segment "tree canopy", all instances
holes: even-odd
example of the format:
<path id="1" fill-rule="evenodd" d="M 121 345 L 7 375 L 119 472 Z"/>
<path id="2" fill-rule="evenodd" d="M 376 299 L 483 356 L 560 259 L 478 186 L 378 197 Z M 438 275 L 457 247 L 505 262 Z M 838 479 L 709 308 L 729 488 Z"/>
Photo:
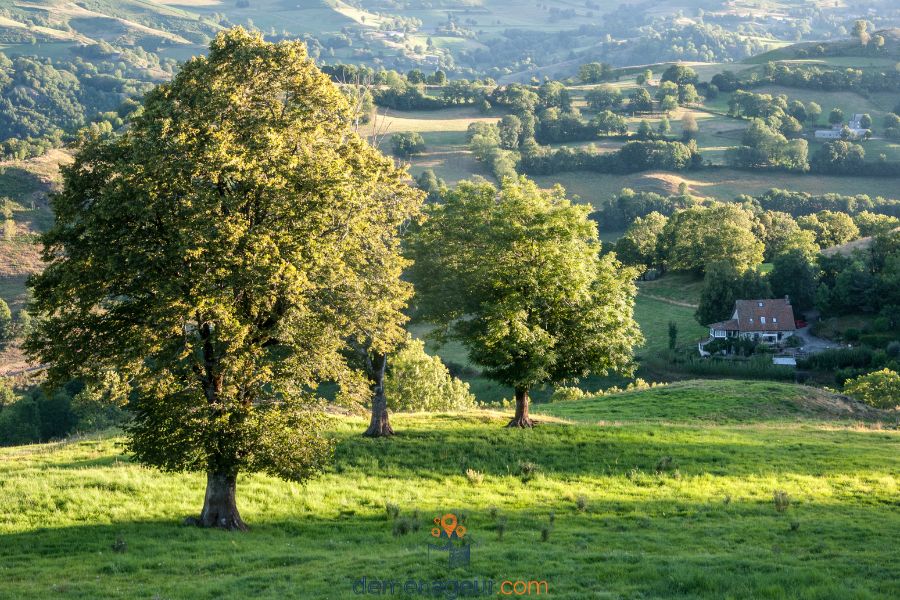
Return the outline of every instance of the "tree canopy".
<path id="1" fill-rule="evenodd" d="M 344 95 L 314 65 L 301 42 L 265 43 L 260 35 L 238 28 L 217 35 L 207 56 L 189 60 L 174 79 L 146 95 L 144 110 L 122 135 L 86 138 L 72 165 L 64 169 L 64 189 L 52 199 L 56 222 L 43 238 L 47 269 L 33 280 L 34 313 L 39 322 L 25 347 L 57 384 L 77 377 L 93 383 L 112 370 L 130 384 L 133 420 L 128 427 L 129 448 L 140 462 L 168 471 L 207 472 L 207 494 L 199 525 L 244 529 L 233 498 L 238 472 L 259 471 L 303 482 L 324 468 L 331 446 L 320 430 L 321 416 L 310 395 L 322 379 L 340 379 L 347 368 L 341 352 L 348 337 L 371 338 L 383 352 L 402 336 L 403 307 L 412 290 L 398 279 L 405 262 L 399 255 L 398 227 L 417 212 L 422 193 L 405 184 L 406 173 L 353 132 L 353 114 Z"/>
<path id="2" fill-rule="evenodd" d="M 445 197 L 443 204 L 430 206 L 425 223 L 411 237 L 411 253 L 415 260 L 410 274 L 416 286 L 418 316 L 439 326 L 440 335 L 461 341 L 473 362 L 483 366 L 487 376 L 516 389 L 517 413 L 510 426 L 531 426 L 528 414 L 528 392 L 534 385 L 566 381 L 612 370 L 629 372 L 632 368 L 632 348 L 641 341 L 641 334 L 633 318 L 634 271 L 622 267 L 611 253 L 601 257 L 596 224 L 588 218 L 591 207 L 570 203 L 561 187 L 542 192 L 533 181 L 506 179 L 499 191 L 487 182 L 463 182 Z"/>

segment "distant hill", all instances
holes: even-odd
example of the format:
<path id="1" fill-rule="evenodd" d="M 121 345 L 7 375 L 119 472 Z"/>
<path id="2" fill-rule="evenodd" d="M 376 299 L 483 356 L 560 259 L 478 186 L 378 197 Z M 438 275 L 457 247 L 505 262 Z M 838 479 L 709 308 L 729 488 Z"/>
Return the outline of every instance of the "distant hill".
<path id="1" fill-rule="evenodd" d="M 854 251 L 858 250 L 863 251 L 868 249 L 873 243 L 873 236 L 866 236 L 844 244 L 824 249 L 821 253 L 826 256 L 842 255 L 847 256 L 851 255 Z M 900 228 L 899 228 L 893 231 L 900 232 Z"/>
<path id="2" fill-rule="evenodd" d="M 782 47 L 744 60 L 745 64 L 762 64 L 769 62 L 801 60 L 808 61 L 820 61 L 827 64 L 831 58 L 859 59 L 859 66 L 869 66 L 873 58 L 887 61 L 900 60 L 900 28 L 890 28 L 873 32 L 869 43 L 865 47 L 855 38 L 830 41 L 802 42 Z M 852 61 L 840 61 L 834 66 L 855 66 Z M 878 46 L 875 40 L 879 36 L 883 41 L 883 45 Z"/>

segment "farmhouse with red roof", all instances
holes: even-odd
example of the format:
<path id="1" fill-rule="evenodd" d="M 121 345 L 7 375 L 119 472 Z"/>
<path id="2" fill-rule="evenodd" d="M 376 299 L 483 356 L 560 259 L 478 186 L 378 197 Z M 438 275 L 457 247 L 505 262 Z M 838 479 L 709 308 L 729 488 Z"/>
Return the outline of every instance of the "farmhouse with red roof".
<path id="1" fill-rule="evenodd" d="M 736 300 L 734 309 L 731 319 L 709 325 L 711 339 L 735 338 L 751 339 L 762 343 L 777 344 L 794 333 L 796 326 L 793 311 L 788 297 L 780 299 Z"/>

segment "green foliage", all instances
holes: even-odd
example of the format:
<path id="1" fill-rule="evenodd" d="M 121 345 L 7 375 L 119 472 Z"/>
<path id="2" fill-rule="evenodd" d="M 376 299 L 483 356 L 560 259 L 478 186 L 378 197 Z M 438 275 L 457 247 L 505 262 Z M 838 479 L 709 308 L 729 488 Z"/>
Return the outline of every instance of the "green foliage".
<path id="1" fill-rule="evenodd" d="M 499 191 L 488 183 L 463 182 L 446 196 L 444 204 L 430 207 L 427 221 L 414 236 L 410 251 L 415 260 L 412 270 L 421 318 L 439 325 L 446 336 L 462 341 L 472 361 L 484 366 L 486 375 L 514 388 L 527 390 L 540 383 L 563 381 L 612 370 L 628 370 L 632 363 L 631 350 L 641 337 L 632 315 L 635 290 L 631 271 L 621 268 L 612 256 L 600 257 L 596 225 L 588 219 L 589 207 L 569 203 L 560 187 L 544 192 L 525 179 L 506 180 Z"/>
<path id="2" fill-rule="evenodd" d="M 439 357 L 426 355 L 423 342 L 419 340 L 411 340 L 389 358 L 389 370 L 385 382 L 385 392 L 389 409 L 396 411 L 425 411 L 464 410 L 474 407 L 475 398 L 469 391 L 469 385 L 452 376 Z"/>
<path id="3" fill-rule="evenodd" d="M 661 77 L 661 82 L 672 82 L 679 86 L 692 85 L 698 83 L 698 76 L 695 70 L 687 66 L 679 64 L 674 64 L 667 68 L 663 73 Z"/>
<path id="4" fill-rule="evenodd" d="M 704 281 L 704 285 L 699 304 L 695 317 L 702 326 L 721 321 L 729 318 L 733 312 L 735 300 L 743 300 L 772 298 L 772 291 L 767 280 L 755 269 L 738 270 L 732 263 L 725 261 L 717 261 L 707 265 Z"/>
<path id="5" fill-rule="evenodd" d="M 73 396 L 71 404 L 73 412 L 77 419 L 77 426 L 80 431 L 96 431 L 124 423 L 126 419 L 126 415 L 123 410 L 128 400 L 129 387 L 116 372 L 107 372 L 102 375 L 100 380 L 95 384 L 89 385 Z"/>
<path id="6" fill-rule="evenodd" d="M 662 235 L 661 242 L 667 266 L 672 270 L 702 272 L 708 263 L 715 261 L 725 261 L 731 264 L 736 271 L 742 272 L 763 262 L 764 244 L 753 234 L 754 220 L 752 213 L 735 204 L 716 204 L 708 208 L 696 207 L 676 212 L 669 218 Z"/>
<path id="7" fill-rule="evenodd" d="M 900 227 L 900 218 L 895 216 L 883 215 L 867 211 L 863 211 L 853 217 L 853 221 L 858 228 L 860 236 L 871 236 L 888 233 L 893 230 Z"/>
<path id="8" fill-rule="evenodd" d="M 798 250 L 811 258 L 815 256 L 820 249 L 815 239 L 815 233 L 801 228 L 790 214 L 780 211 L 766 210 L 758 216 L 759 225 L 762 230 L 761 234 L 765 245 L 765 257 L 769 262 L 779 255 L 794 250 Z"/>
<path id="9" fill-rule="evenodd" d="M 644 88 L 636 88 L 629 96 L 628 109 L 633 112 L 648 112 L 653 110 L 653 101 L 648 91 Z"/>
<path id="10" fill-rule="evenodd" d="M 0 342 L 5 342 L 12 338 L 13 331 L 13 322 L 11 310 L 6 302 L 0 297 Z"/>
<path id="11" fill-rule="evenodd" d="M 426 148 L 423 137 L 417 132 L 405 132 L 391 135 L 391 145 L 393 153 L 398 156 L 406 158 L 414 154 L 422 153 Z"/>
<path id="12" fill-rule="evenodd" d="M 727 150 L 726 159 L 731 166 L 742 168 L 781 168 L 793 171 L 805 171 L 809 169 L 808 156 L 808 145 L 806 140 L 800 139 L 789 140 L 782 134 L 774 130 L 762 120 L 757 118 L 753 120 L 745 132 L 740 146 Z"/>
<path id="13" fill-rule="evenodd" d="M 857 239 L 861 233 L 850 215 L 840 212 L 824 210 L 814 214 L 797 218 L 798 225 L 803 229 L 813 232 L 816 237 L 816 243 L 821 247 L 826 248 L 841 245 Z"/>
<path id="14" fill-rule="evenodd" d="M 49 394 L 42 389 L 35 387 L 29 389 L 19 397 L 6 390 L 2 391 L 3 401 L 12 402 L 0 410 L 0 445 L 13 445 L 34 443 L 62 438 L 72 432 L 77 424 L 77 416 L 72 409 L 72 398 L 83 386 L 78 382 L 70 382 Z"/>
<path id="15" fill-rule="evenodd" d="M 616 243 L 615 247 L 618 256 L 625 264 L 647 268 L 655 268 L 660 262 L 661 255 L 659 241 L 667 223 L 667 218 L 656 211 L 650 213 L 645 217 L 637 217 L 622 237 Z"/>
<path id="16" fill-rule="evenodd" d="M 112 117 L 100 115 L 118 109 L 124 98 L 142 95 L 149 89 L 151 78 L 145 69 L 137 65 L 144 61 L 131 52 L 123 49 L 116 49 L 106 44 L 109 51 L 86 61 L 81 58 L 52 60 L 31 56 L 17 56 L 11 59 L 0 53 L 0 155 L 20 159 L 39 154 L 54 145 L 59 145 L 65 134 L 70 134 L 94 121 L 107 123 L 112 127 L 122 126 L 121 120 L 114 112 Z M 154 57 L 158 67 L 159 59 Z"/>
<path id="17" fill-rule="evenodd" d="M 843 111 L 839 108 L 833 108 L 829 114 L 828 120 L 829 124 L 833 125 L 840 124 L 844 121 L 844 116 Z"/>
<path id="18" fill-rule="evenodd" d="M 305 391 L 326 378 L 339 380 L 348 370 L 341 353 L 348 336 L 373 339 L 375 346 L 387 351 L 402 336 L 403 309 L 411 288 L 398 280 L 405 263 L 399 255 L 398 227 L 416 213 L 422 194 L 405 183 L 406 174 L 354 133 L 354 117 L 346 97 L 311 62 L 301 42 L 265 43 L 260 35 L 235 29 L 217 35 L 208 56 L 188 61 L 173 80 L 147 94 L 144 111 L 121 136 L 85 139 L 72 166 L 64 169 L 64 189 L 52 200 L 57 222 L 43 238 L 48 268 L 33 281 L 36 328 L 25 344 L 33 359 L 48 364 L 51 384 L 77 377 L 96 385 L 105 373 L 114 372 L 131 386 L 129 448 L 140 462 L 169 471 L 200 471 L 233 478 L 240 472 L 260 471 L 302 482 L 325 467 L 331 444 L 322 434 L 323 417 Z"/>
<path id="19" fill-rule="evenodd" d="M 821 148 L 815 152 L 811 160 L 811 168 L 817 172 L 831 174 L 851 174 L 858 173 L 864 162 L 865 152 L 862 146 L 845 140 L 824 143 Z"/>
<path id="20" fill-rule="evenodd" d="M 2 413 L 3 409 L 13 404 L 16 400 L 16 395 L 8 379 L 4 378 L 0 378 L 0 413 Z"/>
<path id="21" fill-rule="evenodd" d="M 768 278 L 773 296 L 778 297 L 788 296 L 795 307 L 800 310 L 805 310 L 813 307 L 818 283 L 818 268 L 813 259 L 805 252 L 799 249 L 791 249 L 773 258 L 773 268 Z"/>
<path id="22" fill-rule="evenodd" d="M 900 373 L 887 369 L 883 369 L 856 378 L 846 382 L 844 388 L 844 392 L 876 408 L 890 409 L 900 406 Z"/>
<path id="23" fill-rule="evenodd" d="M 587 84 L 594 83 L 598 83 L 611 78 L 614 69 L 609 65 L 605 63 L 592 62 L 587 64 L 581 65 L 578 72 L 578 76 L 581 82 Z"/>
<path id="24" fill-rule="evenodd" d="M 624 99 L 619 89 L 611 86 L 602 86 L 589 90 L 585 95 L 585 99 L 591 109 L 598 111 L 607 110 L 615 110 L 621 107 Z"/>

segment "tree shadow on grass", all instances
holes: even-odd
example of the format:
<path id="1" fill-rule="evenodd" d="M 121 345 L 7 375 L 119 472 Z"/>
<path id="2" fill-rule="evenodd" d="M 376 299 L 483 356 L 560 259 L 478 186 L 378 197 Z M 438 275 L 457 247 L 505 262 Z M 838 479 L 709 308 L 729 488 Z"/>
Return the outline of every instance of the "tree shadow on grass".
<path id="1" fill-rule="evenodd" d="M 496 512 L 485 506 L 405 506 L 400 518 L 409 518 L 413 508 L 418 509 L 418 528 L 404 535 L 394 535 L 394 521 L 378 514 L 328 518 L 307 514 L 291 519 L 254 512 L 244 514 L 252 529 L 242 534 L 180 526 L 176 519 L 81 525 L 0 535 L 0 561 L 4 578 L 0 596 L 15 598 L 110 598 L 351 598 L 354 583 L 361 578 L 433 580 L 488 578 L 497 580 L 525 578 L 549 581 L 552 598 L 623 597 L 672 598 L 799 597 L 806 591 L 819 598 L 898 597 L 900 569 L 889 556 L 900 527 L 900 516 L 873 507 L 800 504 L 778 513 L 771 502 L 725 502 L 717 498 L 705 503 L 640 501 L 590 502 L 582 509 L 558 506 Z M 470 566 L 450 569 L 445 555 L 429 553 L 431 517 L 453 509 L 464 509 L 472 545 Z M 500 521 L 506 523 L 502 540 L 496 532 Z"/>

